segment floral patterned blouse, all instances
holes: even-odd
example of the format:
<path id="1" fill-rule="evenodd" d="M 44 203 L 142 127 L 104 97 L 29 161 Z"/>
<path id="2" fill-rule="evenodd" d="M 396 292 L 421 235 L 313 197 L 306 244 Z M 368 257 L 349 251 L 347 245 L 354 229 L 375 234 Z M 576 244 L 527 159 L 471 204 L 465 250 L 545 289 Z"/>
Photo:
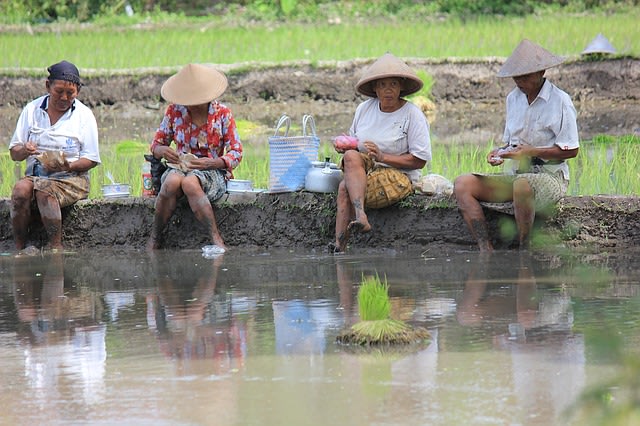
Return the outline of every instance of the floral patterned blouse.
<path id="1" fill-rule="evenodd" d="M 152 153 L 157 145 L 170 146 L 175 141 L 177 154 L 186 153 L 191 153 L 199 157 L 222 158 L 226 165 L 228 179 L 233 178 L 233 171 L 238 165 L 242 159 L 243 149 L 237 130 L 235 120 L 229 108 L 217 101 L 212 101 L 209 105 L 208 118 L 207 123 L 199 127 L 192 123 L 191 118 L 186 106 L 174 104 L 168 106 L 162 121 L 156 132 L 150 147 Z"/>

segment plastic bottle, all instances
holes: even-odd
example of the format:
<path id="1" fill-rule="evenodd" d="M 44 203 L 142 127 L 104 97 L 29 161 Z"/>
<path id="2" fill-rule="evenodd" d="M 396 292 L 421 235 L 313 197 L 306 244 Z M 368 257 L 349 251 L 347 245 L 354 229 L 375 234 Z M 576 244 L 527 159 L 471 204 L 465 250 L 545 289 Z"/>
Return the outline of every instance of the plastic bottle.
<path id="1" fill-rule="evenodd" d="M 151 171 L 151 165 L 149 161 L 144 161 L 142 168 L 142 184 L 143 182 L 142 191 L 142 195 L 145 197 L 150 197 L 155 195 L 155 192 L 153 186 Z"/>

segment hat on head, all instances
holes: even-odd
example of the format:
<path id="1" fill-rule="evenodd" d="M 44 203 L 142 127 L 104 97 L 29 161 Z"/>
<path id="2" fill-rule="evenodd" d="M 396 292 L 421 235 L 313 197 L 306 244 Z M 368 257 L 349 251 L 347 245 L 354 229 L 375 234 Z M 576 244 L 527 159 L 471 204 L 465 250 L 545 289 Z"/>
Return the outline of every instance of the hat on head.
<path id="1" fill-rule="evenodd" d="M 538 45 L 524 38 L 507 59 L 500 69 L 497 74 L 498 77 L 514 77 L 528 74 L 548 69 L 556 66 L 564 62 L 565 58 L 555 55 Z"/>
<path id="2" fill-rule="evenodd" d="M 222 95 L 228 86 L 228 82 L 226 76 L 221 72 L 209 66 L 200 64 L 188 64 L 175 74 L 167 79 L 161 88 L 161 94 L 163 98 L 172 103 L 189 106 L 192 105 L 198 105 L 210 102 Z"/>
<path id="3" fill-rule="evenodd" d="M 609 41 L 603 34 L 599 33 L 589 44 L 582 52 L 582 55 L 598 53 L 615 54 L 616 50 Z"/>
<path id="4" fill-rule="evenodd" d="M 78 68 L 73 64 L 65 60 L 61 61 L 61 62 L 54 64 L 47 68 L 48 74 L 49 72 L 48 79 L 49 81 L 58 80 L 62 80 L 71 82 L 80 86 L 82 85 Z"/>
<path id="5" fill-rule="evenodd" d="M 386 53 L 367 68 L 366 68 L 356 86 L 356 91 L 364 95 L 371 97 L 377 97 L 372 83 L 376 80 L 385 78 L 394 77 L 400 78 L 403 82 L 403 87 L 400 93 L 401 97 L 407 96 L 417 92 L 423 87 L 423 82 L 411 68 L 405 63 L 390 53 Z"/>

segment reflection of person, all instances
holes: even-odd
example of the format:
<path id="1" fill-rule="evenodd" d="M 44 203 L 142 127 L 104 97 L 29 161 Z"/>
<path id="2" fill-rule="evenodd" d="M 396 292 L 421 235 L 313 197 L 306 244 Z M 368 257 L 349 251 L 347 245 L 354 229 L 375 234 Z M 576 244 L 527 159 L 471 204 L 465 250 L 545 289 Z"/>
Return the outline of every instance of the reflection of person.
<path id="1" fill-rule="evenodd" d="M 73 394 L 87 402 L 97 402 L 103 397 L 106 354 L 106 326 L 99 321 L 102 307 L 95 293 L 85 288 L 77 292 L 77 283 L 65 283 L 63 252 L 49 253 L 36 262 L 30 257 L 17 258 L 14 263 L 13 283 L 15 304 L 19 322 L 17 335 L 24 346 L 24 376 L 29 386 L 34 389 L 32 402 L 46 406 L 65 392 L 68 383 L 74 383 L 74 388 L 83 392 Z"/>
<path id="2" fill-rule="evenodd" d="M 22 111 L 9 147 L 12 161 L 26 161 L 26 176 L 19 180 L 13 188 L 11 214 L 15 245 L 19 251 L 25 248 L 31 216 L 32 202 L 36 205 L 49 240 L 48 244 L 51 249 L 62 249 L 62 218 L 61 209 L 87 197 L 90 189 L 89 170 L 100 163 L 97 123 L 91 110 L 77 99 L 82 85 L 76 65 L 63 61 L 48 67 L 48 77 L 45 83 L 47 94 L 30 102 Z"/>
<path id="3" fill-rule="evenodd" d="M 511 372 L 511 386 L 515 395 L 516 413 L 523 418 L 535 418 L 541 424 L 556 424 L 560 415 L 578 396 L 584 385 L 585 352 L 583 336 L 574 332 L 572 304 L 570 296 L 557 288 L 544 289 L 537 286 L 532 257 L 525 251 L 516 254 L 487 259 L 483 253 L 473 265 L 465 283 L 462 298 L 457 308 L 457 319 L 461 325 L 492 331 L 491 342 L 495 348 L 509 353 Z M 519 265 L 512 285 L 505 287 L 505 274 L 496 274 L 497 280 L 491 281 L 488 276 L 490 271 L 494 272 L 510 264 L 508 270 L 512 270 L 514 265 Z"/>
<path id="4" fill-rule="evenodd" d="M 246 325 L 234 318 L 227 318 L 228 311 L 222 312 L 225 316 L 222 321 L 215 317 L 215 292 L 218 273 L 224 257 L 221 255 L 209 260 L 204 260 L 196 266 L 189 263 L 177 264 L 166 259 L 157 259 L 158 271 L 158 295 L 150 295 L 147 300 L 150 318 L 154 322 L 149 325 L 157 330 L 161 350 L 169 357 L 176 360 L 181 371 L 191 375 L 200 365 L 207 369 L 206 374 L 212 368 L 216 374 L 225 373 L 242 365 L 245 356 L 244 349 L 246 345 Z M 198 363 L 198 360 L 210 360 L 215 362 Z M 186 280 L 193 283 L 185 285 Z"/>
<path id="5" fill-rule="evenodd" d="M 345 150 L 336 147 L 337 151 L 344 154 L 342 162 L 344 177 L 338 189 L 335 243 L 330 244 L 330 250 L 337 252 L 345 251 L 350 232 L 368 232 L 372 229 L 364 208 L 382 208 L 395 203 L 412 192 L 413 185 L 421 176 L 421 170 L 431 158 L 429 126 L 423 111 L 403 98 L 418 91 L 423 87 L 423 83 L 413 70 L 402 61 L 388 52 L 366 69 L 356 86 L 358 93 L 371 97 L 357 107 L 349 134 L 359 140 L 358 148 Z"/>
<path id="6" fill-rule="evenodd" d="M 224 74 L 208 66 L 197 64 L 189 64 L 167 80 L 162 86 L 161 93 L 170 103 L 151 144 L 150 149 L 155 158 L 165 158 L 170 168 L 163 174 L 161 188 L 156 200 L 154 221 L 147 247 L 154 250 L 160 246 L 160 236 L 176 207 L 178 200 L 184 195 L 196 217 L 205 227 L 213 243 L 223 249 L 226 247 L 216 224 L 212 203 L 224 195 L 226 188 L 226 180 L 233 177 L 232 171 L 242 160 L 242 148 L 235 121 L 230 109 L 216 100 L 226 90 L 228 83 Z M 172 141 L 176 146 L 174 150 L 171 146 Z"/>
<path id="7" fill-rule="evenodd" d="M 566 192 L 569 180 L 569 171 L 566 160 L 578 154 L 579 142 L 576 118 L 576 111 L 568 94 L 558 88 L 545 78 L 545 70 L 560 64 L 564 60 L 539 46 L 527 40 L 523 40 L 504 64 L 498 73 L 498 77 L 512 77 L 517 87 L 508 94 L 506 102 L 506 123 L 503 137 L 504 147 L 492 150 L 486 158 L 492 166 L 499 166 L 507 159 L 508 173 L 494 175 L 468 174 L 457 177 L 454 186 L 454 191 L 460 211 L 469 229 L 481 251 L 489 251 L 493 249 L 481 203 L 512 203 L 521 248 L 526 248 L 536 212 L 553 206 Z M 501 208 L 494 204 L 486 204 L 487 207 Z"/>

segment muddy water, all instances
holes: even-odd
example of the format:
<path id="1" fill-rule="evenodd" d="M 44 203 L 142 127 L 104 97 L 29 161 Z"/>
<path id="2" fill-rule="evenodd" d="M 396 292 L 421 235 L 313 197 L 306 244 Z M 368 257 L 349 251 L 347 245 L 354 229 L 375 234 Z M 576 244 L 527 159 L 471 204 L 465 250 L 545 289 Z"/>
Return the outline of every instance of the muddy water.
<path id="1" fill-rule="evenodd" d="M 2 424 L 38 424 L 295 425 L 362 424 L 394 425 L 509 424 L 536 425 L 567 424 L 564 411 L 588 385 L 596 385 L 620 372 L 623 356 L 636 352 L 640 338 L 640 275 L 636 259 L 617 257 L 536 256 L 507 252 L 488 257 L 463 252 L 447 257 L 432 253 L 382 251 L 360 252 L 338 257 L 286 251 L 234 250 L 222 256 L 205 260 L 198 251 L 160 252 L 153 256 L 134 252 L 114 252 L 47 254 L 17 259 L 5 253 L 0 259 L 0 392 L 3 407 Z M 335 344 L 336 334 L 358 320 L 356 291 L 363 274 L 377 273 L 389 282 L 393 317 L 430 330 L 433 339 L 426 346 L 361 350 Z M 625 392 L 625 382 L 620 382 L 614 392 Z"/>

